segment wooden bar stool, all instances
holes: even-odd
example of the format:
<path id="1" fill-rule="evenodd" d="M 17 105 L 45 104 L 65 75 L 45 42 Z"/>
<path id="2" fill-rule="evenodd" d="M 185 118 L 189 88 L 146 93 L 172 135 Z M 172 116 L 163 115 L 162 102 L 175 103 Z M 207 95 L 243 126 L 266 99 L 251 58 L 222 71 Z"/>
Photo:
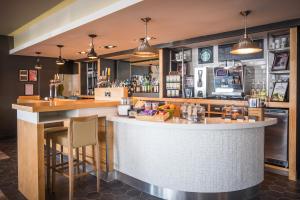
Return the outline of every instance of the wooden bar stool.
<path id="1" fill-rule="evenodd" d="M 60 147 L 60 151 L 59 152 L 55 154 L 51 154 L 50 152 L 52 139 L 53 136 L 59 134 L 63 134 L 67 132 L 68 131 L 68 127 L 64 127 L 63 124 L 63 122 L 59 123 L 59 122 L 57 123 L 45 124 L 44 133 L 44 138 L 46 142 L 46 146 L 45 144 L 46 150 L 46 186 L 48 191 L 49 191 L 50 183 L 50 175 L 51 169 L 50 171 L 51 165 L 51 164 L 50 160 L 52 155 L 56 155 L 54 156 L 60 155 L 60 162 L 63 163 L 63 146 Z"/>
<path id="2" fill-rule="evenodd" d="M 56 150 L 56 144 L 59 144 L 63 146 L 68 148 L 68 173 L 63 172 L 66 168 L 65 165 L 56 165 L 56 158 L 52 156 L 52 187 L 54 192 L 55 178 L 55 173 L 57 172 L 68 177 L 69 177 L 69 200 L 73 199 L 74 182 L 74 178 L 89 174 L 84 171 L 83 173 L 79 173 L 79 164 L 83 164 L 83 168 L 85 168 L 86 161 L 85 160 L 85 147 L 91 145 L 96 146 L 96 170 L 95 168 L 97 179 L 97 192 L 99 192 L 100 186 L 100 158 L 99 151 L 98 128 L 98 115 L 93 116 L 81 117 L 70 118 L 70 125 L 68 131 L 62 134 L 57 134 L 52 137 L 52 153 L 55 154 Z M 80 163 L 78 157 L 76 165 L 78 174 L 75 177 L 74 170 L 74 166 L 73 151 L 75 148 L 77 156 L 79 151 L 77 149 L 82 148 L 83 161 Z"/>

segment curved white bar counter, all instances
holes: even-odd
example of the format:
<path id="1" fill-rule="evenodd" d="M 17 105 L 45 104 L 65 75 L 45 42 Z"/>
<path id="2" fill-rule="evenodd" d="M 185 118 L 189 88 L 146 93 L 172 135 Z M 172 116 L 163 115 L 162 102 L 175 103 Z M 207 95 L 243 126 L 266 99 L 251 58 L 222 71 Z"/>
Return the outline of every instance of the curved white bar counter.
<path id="1" fill-rule="evenodd" d="M 166 122 L 151 122 L 119 117 L 112 117 L 107 120 L 114 121 L 114 169 L 116 170 L 117 178 L 127 183 L 153 195 L 166 199 L 215 199 L 220 198 L 233 199 L 237 198 L 241 199 L 252 196 L 257 189 L 257 185 L 263 181 L 264 175 L 264 127 L 277 123 L 277 120 L 269 118 L 264 121 L 258 122 L 235 122 L 237 121 L 226 122 L 222 119 L 211 118 L 207 118 L 205 123 L 201 124 L 195 124 L 182 120 L 170 120 Z"/>

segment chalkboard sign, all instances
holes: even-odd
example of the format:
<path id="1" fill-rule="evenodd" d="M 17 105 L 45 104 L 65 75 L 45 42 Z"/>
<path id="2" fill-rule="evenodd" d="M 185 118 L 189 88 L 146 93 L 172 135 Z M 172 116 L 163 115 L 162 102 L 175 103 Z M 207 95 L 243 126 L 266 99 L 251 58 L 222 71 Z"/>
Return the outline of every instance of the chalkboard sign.
<path id="1" fill-rule="evenodd" d="M 256 59 L 260 59 L 264 58 L 264 54 L 263 51 L 256 53 L 252 54 L 240 55 L 231 54 L 230 52 L 234 44 L 226 44 L 224 45 L 219 45 L 218 48 L 218 56 L 219 62 L 225 61 L 228 60 L 247 60 Z M 255 42 L 257 42 L 260 48 L 261 48 L 264 50 L 263 39 L 259 39 L 261 40 L 255 40 Z"/>

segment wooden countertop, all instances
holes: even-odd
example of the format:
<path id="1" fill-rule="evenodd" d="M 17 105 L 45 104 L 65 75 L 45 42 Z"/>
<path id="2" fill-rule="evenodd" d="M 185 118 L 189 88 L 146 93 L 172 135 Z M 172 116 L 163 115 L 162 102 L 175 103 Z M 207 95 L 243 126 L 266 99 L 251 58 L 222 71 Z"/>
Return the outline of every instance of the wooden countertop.
<path id="1" fill-rule="evenodd" d="M 62 99 L 56 99 L 52 101 L 36 100 L 28 100 L 28 102 L 25 101 L 21 103 L 12 104 L 12 108 L 17 110 L 21 110 L 31 112 L 48 112 L 55 111 L 72 110 L 84 108 L 108 107 L 116 106 L 119 105 L 119 101 L 98 101 L 91 99 L 76 100 Z M 217 105 L 227 105 L 246 106 L 248 101 L 234 100 L 229 100 L 207 99 L 193 99 L 171 98 L 157 98 L 137 97 L 133 97 L 133 99 L 136 99 L 148 101 L 161 101 L 179 103 L 185 103 L 183 102 L 190 103 L 208 104 Z M 289 108 L 289 102 L 268 102 L 266 107 L 275 108 Z"/>
<path id="2" fill-rule="evenodd" d="M 247 106 L 247 101 L 239 100 L 233 100 L 213 99 L 205 99 L 197 98 L 192 99 L 180 98 L 160 98 L 140 97 L 134 97 L 132 98 L 137 100 L 152 101 L 161 101 L 175 103 L 196 103 L 203 104 L 222 105 L 228 105 L 243 106 Z M 267 107 L 272 108 L 289 108 L 289 102 L 267 102 L 266 105 Z"/>
<path id="3" fill-rule="evenodd" d="M 86 99 L 95 99 L 95 96 L 93 95 L 79 95 L 79 97 Z"/>
<path id="4" fill-rule="evenodd" d="M 56 99 L 56 100 L 49 101 L 39 100 L 31 101 L 27 103 L 20 103 L 12 104 L 12 108 L 16 110 L 19 110 L 31 112 L 49 112 L 54 111 L 73 110 L 85 108 L 107 107 L 113 107 L 119 105 L 119 101 L 97 101 L 92 99 L 78 100 L 68 100 L 64 99 L 60 100 Z"/>

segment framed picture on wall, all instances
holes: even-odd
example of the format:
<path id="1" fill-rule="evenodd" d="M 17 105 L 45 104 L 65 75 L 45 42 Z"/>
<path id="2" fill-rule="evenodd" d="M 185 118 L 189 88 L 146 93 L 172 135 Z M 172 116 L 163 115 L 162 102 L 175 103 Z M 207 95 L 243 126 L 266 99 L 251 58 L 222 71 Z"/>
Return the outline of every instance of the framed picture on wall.
<path id="1" fill-rule="evenodd" d="M 272 102 L 273 101 L 277 101 L 282 102 L 286 101 L 287 97 L 288 86 L 288 82 L 275 82 L 271 97 Z"/>
<path id="2" fill-rule="evenodd" d="M 272 65 L 272 69 L 270 70 L 274 71 L 287 70 L 288 68 L 289 57 L 289 53 L 285 52 L 281 52 L 283 53 L 275 53 L 274 56 L 274 60 Z"/>
<path id="3" fill-rule="evenodd" d="M 213 63 L 214 59 L 213 61 L 213 46 L 209 46 L 211 47 L 198 48 L 198 63 L 201 64 Z"/>
<path id="4" fill-rule="evenodd" d="M 24 92 L 26 96 L 30 96 L 34 94 L 33 88 L 33 84 L 25 84 L 25 92 Z"/>
<path id="5" fill-rule="evenodd" d="M 29 81 L 37 81 L 37 72 L 38 74 L 37 70 L 29 70 Z"/>
<path id="6" fill-rule="evenodd" d="M 24 81 L 22 82 L 26 81 L 24 82 L 28 81 L 28 70 L 19 70 L 19 81 Z"/>

